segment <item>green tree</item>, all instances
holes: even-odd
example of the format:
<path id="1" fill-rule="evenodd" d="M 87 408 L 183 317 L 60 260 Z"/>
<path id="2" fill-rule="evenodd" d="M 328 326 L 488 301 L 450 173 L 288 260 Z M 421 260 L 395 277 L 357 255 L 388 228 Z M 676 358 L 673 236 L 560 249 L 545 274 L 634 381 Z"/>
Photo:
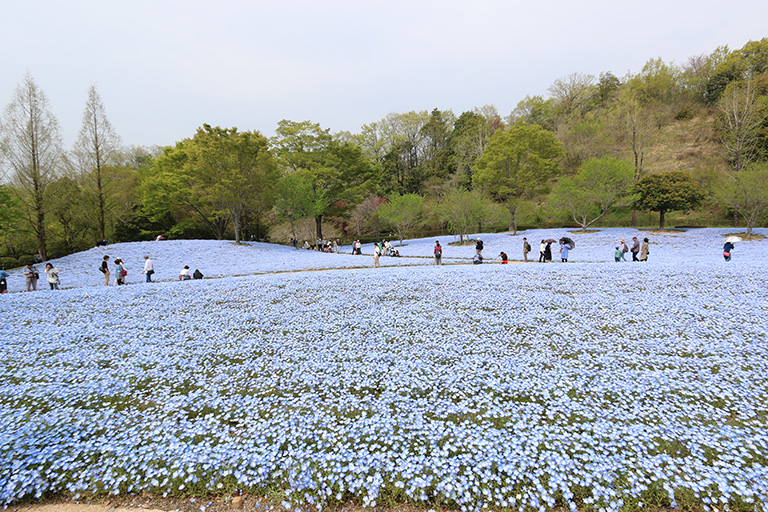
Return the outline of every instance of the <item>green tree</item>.
<path id="1" fill-rule="evenodd" d="M 768 101 L 758 95 L 756 84 L 751 79 L 744 82 L 733 82 L 726 87 L 718 104 L 718 126 L 722 145 L 725 152 L 725 157 L 732 171 L 737 172 L 744 170 L 759 153 L 760 140 L 763 130 L 764 123 L 768 117 Z"/>
<path id="2" fill-rule="evenodd" d="M 635 203 L 635 209 L 646 209 L 659 212 L 660 220 L 660 230 L 665 229 L 665 215 L 667 211 L 686 210 L 695 208 L 702 202 L 704 195 L 699 185 L 690 175 L 680 171 L 668 172 L 648 175 L 639 180 L 635 185 L 633 191 L 639 196 Z"/>
<path id="3" fill-rule="evenodd" d="M 550 179 L 559 173 L 558 160 L 564 155 L 562 147 L 553 134 L 540 126 L 518 123 L 506 131 L 498 131 L 491 137 L 482 157 L 475 163 L 475 186 L 489 193 L 496 200 L 506 205 L 510 215 L 510 231 L 517 232 L 516 210 L 523 199 L 540 194 Z"/>
<path id="4" fill-rule="evenodd" d="M 493 205 L 487 198 L 477 191 L 470 191 L 459 189 L 452 189 L 443 197 L 438 206 L 438 212 L 440 219 L 448 224 L 455 233 L 459 235 L 461 243 L 465 240 L 466 236 L 477 226 L 487 219 Z"/>
<path id="5" fill-rule="evenodd" d="M 408 235 L 409 231 L 418 225 L 420 220 L 424 199 L 422 196 L 415 194 L 396 194 L 389 197 L 388 201 L 380 206 L 377 212 L 380 219 L 388 224 L 396 231 L 401 245 L 404 239 Z"/>
<path id="6" fill-rule="evenodd" d="M 314 218 L 323 213 L 330 205 L 324 190 L 313 188 L 313 177 L 305 170 L 301 169 L 296 171 L 286 173 L 278 183 L 275 198 L 275 211 L 279 219 L 289 222 L 293 239 L 297 241 L 296 222 L 306 218 Z"/>
<path id="7" fill-rule="evenodd" d="M 10 169 L 14 186 L 18 201 L 23 205 L 26 219 L 36 234 L 38 251 L 45 259 L 47 254 L 46 217 L 51 207 L 50 185 L 60 174 L 64 155 L 58 122 L 51 112 L 49 103 L 45 94 L 38 86 L 31 75 L 27 74 L 16 89 L 12 100 L 5 109 L 1 131 L 0 148 Z"/>
<path id="8" fill-rule="evenodd" d="M 754 163 L 739 173 L 729 173 L 726 181 L 716 190 L 716 195 L 724 204 L 738 212 L 745 221 L 747 229 L 747 236 L 751 236 L 754 228 L 768 211 L 768 162 Z"/>
<path id="9" fill-rule="evenodd" d="M 455 176 L 460 187 L 468 190 L 472 188 L 473 166 L 476 161 L 482 154 L 487 144 L 491 134 L 491 128 L 486 117 L 476 112 L 467 112 L 460 114 L 448 139 L 451 171 Z"/>
<path id="10" fill-rule="evenodd" d="M 555 188 L 551 200 L 555 204 L 567 210 L 575 222 L 579 224 L 584 231 L 607 213 L 621 201 L 628 196 L 635 181 L 633 166 L 627 162 L 609 157 L 593 158 L 584 163 L 581 170 L 571 178 L 563 178 Z"/>

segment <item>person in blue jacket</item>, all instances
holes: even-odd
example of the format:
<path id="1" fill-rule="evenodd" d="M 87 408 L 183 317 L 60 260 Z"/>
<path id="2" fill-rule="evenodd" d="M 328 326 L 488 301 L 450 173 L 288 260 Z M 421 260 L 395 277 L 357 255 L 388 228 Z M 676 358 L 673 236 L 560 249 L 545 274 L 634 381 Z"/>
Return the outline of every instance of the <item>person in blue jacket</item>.
<path id="1" fill-rule="evenodd" d="M 723 248 L 723 254 L 725 261 L 730 261 L 731 259 L 731 254 L 733 250 L 735 247 L 733 243 L 729 241 L 726 241 Z"/>

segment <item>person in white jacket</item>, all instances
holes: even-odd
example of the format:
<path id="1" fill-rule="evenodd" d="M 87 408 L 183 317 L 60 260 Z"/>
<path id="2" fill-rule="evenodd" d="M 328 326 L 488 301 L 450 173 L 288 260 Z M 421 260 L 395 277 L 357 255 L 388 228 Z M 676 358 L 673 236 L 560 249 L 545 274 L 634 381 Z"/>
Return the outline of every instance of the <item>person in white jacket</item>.
<path id="1" fill-rule="evenodd" d="M 143 268 L 142 273 L 146 275 L 146 282 L 148 283 L 152 282 L 151 276 L 155 273 L 153 260 L 147 255 L 145 255 L 145 263 Z"/>

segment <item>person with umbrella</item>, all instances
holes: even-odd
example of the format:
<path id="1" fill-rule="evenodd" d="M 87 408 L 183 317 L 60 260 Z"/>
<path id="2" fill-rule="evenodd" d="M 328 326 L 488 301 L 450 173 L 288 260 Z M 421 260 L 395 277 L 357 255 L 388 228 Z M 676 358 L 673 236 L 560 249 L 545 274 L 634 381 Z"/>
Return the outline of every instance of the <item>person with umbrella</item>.
<path id="1" fill-rule="evenodd" d="M 738 237 L 733 236 L 731 237 L 727 237 L 725 243 L 723 247 L 723 254 L 725 261 L 730 261 L 732 252 L 735 247 L 735 242 L 742 240 Z"/>
<path id="2" fill-rule="evenodd" d="M 572 250 L 575 245 L 572 240 L 566 237 L 562 237 L 560 240 L 560 244 L 561 262 L 568 262 L 569 251 Z"/>
<path id="3" fill-rule="evenodd" d="M 547 242 L 545 247 L 544 254 L 544 258 L 545 262 L 551 262 L 552 260 L 551 243 L 555 241 L 553 240 Z"/>

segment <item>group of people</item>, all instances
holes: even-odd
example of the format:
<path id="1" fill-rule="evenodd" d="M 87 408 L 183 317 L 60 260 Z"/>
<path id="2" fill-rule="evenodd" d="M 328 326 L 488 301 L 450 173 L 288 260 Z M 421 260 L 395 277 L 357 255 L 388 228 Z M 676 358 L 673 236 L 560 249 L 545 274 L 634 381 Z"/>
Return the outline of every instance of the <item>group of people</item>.
<path id="1" fill-rule="evenodd" d="M 642 244 L 639 241 L 637 237 L 633 237 L 631 249 L 627 244 L 623 238 L 619 240 L 619 245 L 614 248 L 614 256 L 615 262 L 627 261 L 626 259 L 626 255 L 629 251 L 632 255 L 632 261 L 647 261 L 649 253 L 649 239 L 644 237 Z"/>
<path id="2" fill-rule="evenodd" d="M 323 239 L 318 238 L 313 246 L 308 240 L 304 240 L 303 248 L 309 250 L 316 250 L 321 252 L 336 253 L 338 252 L 339 241 L 336 239 L 331 241 Z M 298 249 L 298 242 L 295 238 L 291 238 L 291 245 Z"/>
<path id="3" fill-rule="evenodd" d="M 124 263 L 121 258 L 114 259 L 114 274 L 115 276 L 114 285 L 125 285 L 128 271 Z M 145 279 L 147 283 L 153 282 L 151 277 L 155 274 L 154 261 L 146 254 L 143 259 L 145 260 L 143 269 L 141 273 L 145 275 Z M 189 266 L 185 265 L 180 272 L 178 280 L 201 279 L 205 276 L 197 269 L 194 272 L 191 277 L 189 271 Z M 99 269 L 104 276 L 105 281 L 104 284 L 108 286 L 110 283 L 110 278 L 111 274 L 108 262 L 110 258 L 108 255 L 104 255 Z"/>
<path id="4" fill-rule="evenodd" d="M 543 263 L 550 262 L 553 260 L 552 251 L 552 244 L 556 242 L 549 240 L 542 239 L 540 245 L 539 257 L 538 262 Z M 559 250 L 561 262 L 568 262 L 569 255 L 570 251 L 574 248 L 572 244 L 565 240 L 561 240 L 559 244 Z M 528 253 L 531 252 L 531 247 L 526 238 L 523 238 L 523 249 L 524 261 L 528 262 Z"/>
<path id="5" fill-rule="evenodd" d="M 37 291 L 37 283 L 40 277 L 39 273 L 35 265 L 36 261 L 32 260 L 27 264 L 23 271 L 25 277 L 26 291 Z M 59 274 L 59 270 L 50 263 L 46 263 L 45 268 L 46 279 L 49 285 L 51 290 L 59 290 L 60 281 Z M 0 265 L 0 294 L 8 292 L 7 281 L 9 275 L 4 266 Z"/>

